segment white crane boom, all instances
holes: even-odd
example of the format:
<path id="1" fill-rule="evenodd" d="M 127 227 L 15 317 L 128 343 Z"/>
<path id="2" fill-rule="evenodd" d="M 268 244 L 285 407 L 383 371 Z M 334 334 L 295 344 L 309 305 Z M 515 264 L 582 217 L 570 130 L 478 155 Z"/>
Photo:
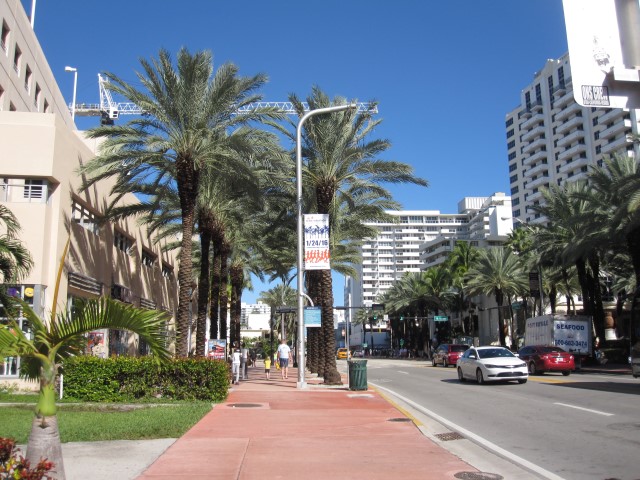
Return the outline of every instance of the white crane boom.
<path id="1" fill-rule="evenodd" d="M 103 123 L 111 123 L 121 115 L 141 115 L 145 112 L 137 105 L 129 102 L 115 102 L 112 97 L 110 91 L 105 85 L 109 80 L 98 73 L 100 100 L 100 104 L 77 103 L 75 106 L 75 116 L 101 116 L 103 119 Z M 249 113 L 258 109 L 267 108 L 274 108 L 280 113 L 295 115 L 297 112 L 294 107 L 293 103 L 285 101 L 277 102 L 268 102 L 257 102 L 238 108 L 237 113 L 242 114 Z M 377 105 L 366 103 L 357 103 L 356 111 L 359 113 L 378 113 Z M 302 102 L 305 112 L 310 110 L 307 102 Z M 70 111 L 74 105 L 69 104 Z"/>

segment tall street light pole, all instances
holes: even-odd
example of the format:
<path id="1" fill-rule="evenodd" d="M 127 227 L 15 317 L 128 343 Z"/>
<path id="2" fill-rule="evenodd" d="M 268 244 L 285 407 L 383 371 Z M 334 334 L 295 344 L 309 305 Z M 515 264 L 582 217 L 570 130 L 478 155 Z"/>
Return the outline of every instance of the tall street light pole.
<path id="1" fill-rule="evenodd" d="M 74 81 L 72 99 L 71 113 L 72 119 L 75 123 L 75 113 L 76 102 L 77 80 L 77 74 L 78 76 L 77 68 L 72 67 L 68 66 L 65 66 L 65 71 L 74 73 Z"/>
<path id="2" fill-rule="evenodd" d="M 306 387 L 305 379 L 306 357 L 305 351 L 304 324 L 304 303 L 303 252 L 303 221 L 302 188 L 302 128 L 305 121 L 312 116 L 322 114 L 358 108 L 355 103 L 345 105 L 315 109 L 304 114 L 298 122 L 296 133 L 296 173 L 297 195 L 297 288 L 298 337 L 297 342 L 298 366 L 298 377 L 297 388 L 301 389 Z"/>

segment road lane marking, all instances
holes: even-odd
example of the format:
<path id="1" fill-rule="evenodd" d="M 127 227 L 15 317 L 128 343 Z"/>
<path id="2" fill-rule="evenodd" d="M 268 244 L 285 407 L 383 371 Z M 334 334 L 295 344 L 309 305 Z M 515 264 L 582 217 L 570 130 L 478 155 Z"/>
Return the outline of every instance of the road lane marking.
<path id="1" fill-rule="evenodd" d="M 562 379 L 552 378 L 535 378 L 531 376 L 528 376 L 529 380 L 540 383 L 559 384 L 560 384 L 575 383 L 573 382 Z"/>
<path id="2" fill-rule="evenodd" d="M 550 480 L 564 480 L 563 478 L 523 458 L 518 456 L 503 448 L 464 428 L 425 408 L 413 401 L 389 389 L 376 384 L 372 382 L 368 382 L 379 390 L 384 390 L 422 413 L 432 418 L 448 428 L 461 434 L 480 446 L 521 466 Z"/>
<path id="3" fill-rule="evenodd" d="M 401 371 L 397 371 L 397 372 L 402 374 L 409 375 L 409 373 L 407 372 Z"/>
<path id="4" fill-rule="evenodd" d="M 613 416 L 616 414 L 604 412 L 586 408 L 573 405 L 556 402 L 553 404 L 557 405 L 575 409 L 584 411 L 588 412 L 605 416 Z"/>

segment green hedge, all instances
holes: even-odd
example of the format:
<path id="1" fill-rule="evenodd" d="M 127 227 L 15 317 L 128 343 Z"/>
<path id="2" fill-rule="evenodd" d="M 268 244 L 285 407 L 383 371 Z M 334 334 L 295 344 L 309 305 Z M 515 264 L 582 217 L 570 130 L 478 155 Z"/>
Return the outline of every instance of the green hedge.
<path id="1" fill-rule="evenodd" d="M 81 356 L 67 359 L 63 366 L 64 379 L 63 388 L 64 397 L 81 401 L 100 402 L 124 402 L 138 400 L 169 399 L 174 400 L 199 400 L 219 402 L 226 400 L 230 383 L 229 367 L 224 361 L 204 359 L 178 359 L 159 366 L 149 357 L 118 357 L 103 359 L 93 356 Z"/>

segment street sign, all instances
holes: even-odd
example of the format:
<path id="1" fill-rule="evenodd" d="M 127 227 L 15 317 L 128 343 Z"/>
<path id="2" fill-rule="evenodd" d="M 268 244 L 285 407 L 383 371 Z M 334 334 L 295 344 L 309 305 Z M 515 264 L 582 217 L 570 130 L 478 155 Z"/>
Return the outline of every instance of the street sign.
<path id="1" fill-rule="evenodd" d="M 574 98 L 577 103 L 586 107 L 629 108 L 640 108 L 640 7 L 637 0 L 563 0 L 564 13 L 570 59 Z"/>
<path id="2" fill-rule="evenodd" d="M 314 328 L 321 327 L 321 307 L 317 306 L 312 307 L 304 307 L 304 327 L 312 327 Z"/>
<path id="3" fill-rule="evenodd" d="M 539 280 L 539 273 L 534 271 L 535 272 L 529 272 L 529 283 L 530 293 L 532 297 L 539 297 L 540 295 Z"/>
<path id="4" fill-rule="evenodd" d="M 448 321 L 448 316 L 434 316 L 434 321 L 437 322 L 444 322 Z"/>
<path id="5" fill-rule="evenodd" d="M 297 311 L 296 307 L 281 306 L 277 306 L 279 307 L 276 307 L 276 313 L 282 314 L 289 313 L 294 313 Z"/>
<path id="6" fill-rule="evenodd" d="M 404 339 L 400 339 L 399 344 L 400 342 L 400 346 L 403 346 L 404 344 Z"/>
<path id="7" fill-rule="evenodd" d="M 384 311 L 385 307 L 385 305 L 383 304 L 374 304 L 376 303 L 372 304 L 372 311 Z"/>

